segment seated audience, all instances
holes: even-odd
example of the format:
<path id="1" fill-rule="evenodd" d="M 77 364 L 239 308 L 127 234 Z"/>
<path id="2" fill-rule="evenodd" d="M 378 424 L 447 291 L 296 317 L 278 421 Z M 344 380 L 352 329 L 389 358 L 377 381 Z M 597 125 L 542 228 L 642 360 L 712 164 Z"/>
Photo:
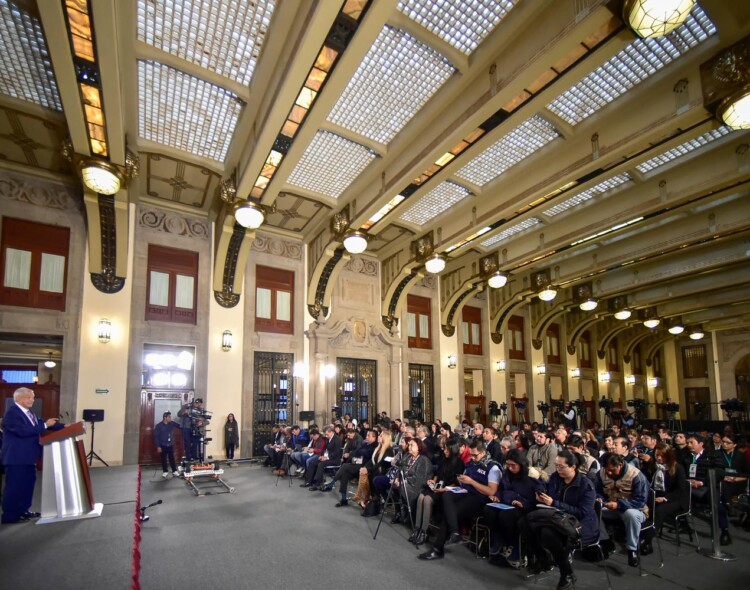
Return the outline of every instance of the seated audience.
<path id="1" fill-rule="evenodd" d="M 689 500 L 686 475 L 683 466 L 677 462 L 675 450 L 666 443 L 660 442 L 655 446 L 654 461 L 655 468 L 651 482 L 655 495 L 656 509 L 653 517 L 656 531 L 660 532 L 666 519 L 687 511 Z M 651 550 L 650 543 L 644 541 L 641 545 L 641 554 L 648 554 Z"/>

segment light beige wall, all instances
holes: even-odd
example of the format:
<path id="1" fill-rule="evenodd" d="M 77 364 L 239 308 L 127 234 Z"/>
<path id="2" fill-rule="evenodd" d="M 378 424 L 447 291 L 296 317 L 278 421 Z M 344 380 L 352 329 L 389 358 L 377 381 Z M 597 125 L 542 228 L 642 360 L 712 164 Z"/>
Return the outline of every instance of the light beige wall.
<path id="1" fill-rule="evenodd" d="M 244 351 L 244 342 L 242 336 L 242 327 L 244 323 L 244 305 L 239 305 L 228 309 L 221 306 L 211 297 L 210 314 L 208 325 L 208 397 L 211 403 L 205 408 L 213 414 L 210 427 L 212 440 L 208 447 L 208 453 L 215 458 L 226 458 L 223 430 L 228 413 L 233 413 L 237 422 L 242 424 L 242 396 L 243 388 L 242 371 Z M 226 352 L 222 350 L 222 335 L 225 330 L 230 330 L 233 335 L 233 345 L 231 350 Z"/>

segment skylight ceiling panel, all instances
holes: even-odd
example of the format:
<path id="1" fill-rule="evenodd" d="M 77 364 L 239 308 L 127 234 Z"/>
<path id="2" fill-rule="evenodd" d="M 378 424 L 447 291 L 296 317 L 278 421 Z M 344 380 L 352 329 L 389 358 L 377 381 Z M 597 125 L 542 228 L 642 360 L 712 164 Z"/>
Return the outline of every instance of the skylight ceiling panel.
<path id="1" fill-rule="evenodd" d="M 470 191 L 464 187 L 452 182 L 446 181 L 438 185 L 431 191 L 418 200 L 416 204 L 403 213 L 400 218 L 401 220 L 419 225 L 423 225 L 432 219 L 443 213 L 470 195 Z"/>
<path id="2" fill-rule="evenodd" d="M 5 0 L 0 0 L 0 93 L 23 100 L 33 102 L 47 108 L 62 111 L 62 107 L 47 46 L 40 20 Z"/>
<path id="3" fill-rule="evenodd" d="M 145 139 L 219 161 L 224 161 L 243 104 L 236 95 L 222 88 L 186 74 L 180 71 L 155 62 L 138 61 L 139 81 L 139 133 Z"/>
<path id="4" fill-rule="evenodd" d="M 389 26 L 385 26 L 352 77 L 347 86 L 328 116 L 328 120 L 358 134 L 383 144 L 389 143 L 393 138 L 452 75 L 455 69 L 441 54 L 402 31 Z"/>
<path id="5" fill-rule="evenodd" d="M 696 138 L 691 139 L 652 158 L 636 166 L 639 171 L 644 174 L 653 170 L 690 152 L 706 145 L 728 134 L 732 131 L 728 126 L 723 126 L 710 131 Z"/>
<path id="6" fill-rule="evenodd" d="M 276 2 L 272 0 L 262 1 L 229 0 L 138 0 L 137 31 L 138 39 L 161 50 L 246 85 L 250 82 L 267 33 Z"/>
<path id="7" fill-rule="evenodd" d="M 324 131 L 318 131 L 289 177 L 288 183 L 335 198 L 339 197 L 343 192 L 363 171 L 376 156 L 372 150 L 335 134 Z"/>
<path id="8" fill-rule="evenodd" d="M 482 186 L 495 179 L 507 170 L 559 136 L 559 134 L 552 124 L 538 116 L 534 116 L 523 123 L 500 139 L 468 163 L 456 173 L 457 177 L 473 183 Z"/>
<path id="9" fill-rule="evenodd" d="M 588 202 L 598 196 L 608 192 L 623 185 L 631 180 L 630 174 L 624 173 L 607 179 L 590 188 L 579 193 L 563 201 L 544 211 L 544 215 L 552 217 L 580 204 Z"/>
<path id="10" fill-rule="evenodd" d="M 716 33 L 716 27 L 697 4 L 688 19 L 678 28 L 667 36 L 654 39 L 638 39 L 634 41 L 605 63 L 547 105 L 548 109 L 572 125 L 576 125 L 635 86 Z"/>
<path id="11" fill-rule="evenodd" d="M 450 45 L 467 55 L 471 54 L 518 2 L 518 0 L 488 0 L 480 3 L 473 0 L 451 0 L 450 2 L 442 0 L 401 0 L 398 5 L 398 10 L 436 35 Z"/>
<path id="12" fill-rule="evenodd" d="M 542 223 L 540 219 L 536 217 L 533 217 L 522 221 L 488 238 L 480 243 L 483 246 L 488 248 L 521 232 Z"/>

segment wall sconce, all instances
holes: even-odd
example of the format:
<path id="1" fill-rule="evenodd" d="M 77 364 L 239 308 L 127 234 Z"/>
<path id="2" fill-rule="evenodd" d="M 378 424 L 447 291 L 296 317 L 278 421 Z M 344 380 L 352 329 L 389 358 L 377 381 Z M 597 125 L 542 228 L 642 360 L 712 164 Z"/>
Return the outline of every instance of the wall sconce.
<path id="1" fill-rule="evenodd" d="M 631 375 L 627 375 L 625 380 L 626 384 L 630 385 L 634 385 L 636 382 L 636 376 L 633 374 L 629 374 Z"/>
<path id="2" fill-rule="evenodd" d="M 649 388 L 655 388 L 659 386 L 659 378 L 655 377 L 649 377 L 647 380 L 647 384 Z"/>
<path id="3" fill-rule="evenodd" d="M 601 381 L 606 383 L 610 382 L 611 378 L 611 373 L 609 372 L 601 372 L 599 375 L 600 382 Z"/>
<path id="4" fill-rule="evenodd" d="M 304 378 L 307 373 L 307 368 L 304 362 L 296 362 L 293 367 L 293 378 Z"/>
<path id="5" fill-rule="evenodd" d="M 104 318 L 99 320 L 98 325 L 97 331 L 97 335 L 99 342 L 104 343 L 110 342 L 111 338 L 111 323 L 108 319 Z"/>
<path id="6" fill-rule="evenodd" d="M 227 352 L 231 350 L 233 345 L 233 333 L 229 330 L 225 330 L 222 335 L 222 343 L 221 347 L 224 352 Z"/>
<path id="7" fill-rule="evenodd" d="M 537 364 L 536 371 L 539 376 L 540 375 L 545 375 L 546 373 L 546 365 L 542 364 L 538 365 Z"/>
<path id="8" fill-rule="evenodd" d="M 322 367 L 322 374 L 324 378 L 332 378 L 336 376 L 336 366 L 331 364 L 327 364 Z"/>
<path id="9" fill-rule="evenodd" d="M 452 354 L 448 356 L 448 368 L 453 369 L 455 369 L 457 365 L 457 358 L 456 354 Z"/>
<path id="10" fill-rule="evenodd" d="M 581 369 L 580 367 L 576 367 L 571 369 L 571 377 L 577 379 L 581 377 Z"/>
<path id="11" fill-rule="evenodd" d="M 506 361 L 504 360 L 499 360 L 495 362 L 496 371 L 499 372 L 504 372 L 506 369 Z"/>

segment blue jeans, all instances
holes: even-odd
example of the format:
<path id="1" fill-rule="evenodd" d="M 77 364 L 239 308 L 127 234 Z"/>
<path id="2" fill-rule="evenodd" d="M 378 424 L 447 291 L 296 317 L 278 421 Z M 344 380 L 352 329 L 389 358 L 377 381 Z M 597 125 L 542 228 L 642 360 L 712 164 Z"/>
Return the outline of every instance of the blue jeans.
<path id="1" fill-rule="evenodd" d="M 633 551 L 637 551 L 639 546 L 639 540 L 641 525 L 646 520 L 646 516 L 641 510 L 635 509 L 629 509 L 623 512 L 616 510 L 605 510 L 602 511 L 602 517 L 604 521 L 621 521 L 625 524 L 626 540 L 626 549 Z"/>

